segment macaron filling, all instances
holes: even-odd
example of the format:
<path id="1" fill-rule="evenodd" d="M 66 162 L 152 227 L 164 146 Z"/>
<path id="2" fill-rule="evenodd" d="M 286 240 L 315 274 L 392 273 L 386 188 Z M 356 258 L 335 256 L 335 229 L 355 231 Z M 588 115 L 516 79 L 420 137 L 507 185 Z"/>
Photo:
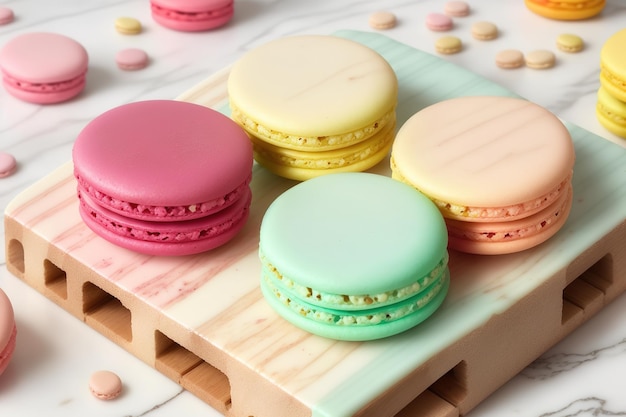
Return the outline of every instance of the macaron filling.
<path id="1" fill-rule="evenodd" d="M 397 321 L 419 311 L 428 304 L 449 285 L 449 274 L 447 268 L 443 270 L 444 274 L 440 276 L 421 291 L 409 298 L 391 305 L 359 310 L 336 310 L 311 304 L 299 298 L 277 282 L 271 275 L 264 275 L 264 283 L 274 296 L 294 313 L 320 323 L 351 327 L 360 326 L 370 326 Z"/>
<path id="2" fill-rule="evenodd" d="M 184 11 L 167 8 L 159 5 L 151 4 L 152 13 L 166 19 L 187 22 L 207 21 L 229 16 L 234 12 L 234 7 L 232 3 L 220 8 L 209 11 Z"/>
<path id="3" fill-rule="evenodd" d="M 392 143 L 395 123 L 388 123 L 365 140 L 343 148 L 317 152 L 309 151 L 300 151 L 282 148 L 275 146 L 253 137 L 251 139 L 253 143 L 255 152 L 260 160 L 269 162 L 283 166 L 304 169 L 313 169 L 315 170 L 332 169 L 350 166 L 361 161 L 367 160 L 382 150 L 388 150 Z"/>
<path id="4" fill-rule="evenodd" d="M 549 228 L 558 223 L 561 218 L 569 213 L 569 209 L 571 205 L 571 186 L 562 196 L 549 207 L 543 211 L 536 214 L 527 221 L 523 221 L 519 224 L 515 222 L 491 223 L 492 222 L 478 223 L 470 223 L 446 219 L 449 236 L 479 242 L 495 242 L 510 241 L 532 237 L 542 233 Z"/>
<path id="5" fill-rule="evenodd" d="M 340 308 L 344 310 L 371 309 L 401 302 L 423 291 L 436 280 L 440 280 L 447 270 L 448 254 L 446 253 L 440 262 L 427 275 L 419 277 L 411 284 L 400 288 L 375 294 L 338 294 L 319 290 L 301 285 L 280 273 L 265 257 L 261 251 L 260 256 L 263 266 L 263 275 L 275 282 L 274 286 L 282 287 L 308 304 L 326 308 Z"/>
<path id="6" fill-rule="evenodd" d="M 219 211 L 233 204 L 244 196 L 249 190 L 249 184 L 251 180 L 251 174 L 245 181 L 232 191 L 223 196 L 207 201 L 187 205 L 173 206 L 160 206 L 134 203 L 114 198 L 100 191 L 88 183 L 77 173 L 75 173 L 79 186 L 79 190 L 88 195 L 101 206 L 120 214 L 137 219 L 149 218 L 152 221 L 164 221 L 189 220 L 203 217 Z"/>
<path id="7" fill-rule="evenodd" d="M 319 152 L 341 148 L 355 143 L 364 141 L 375 135 L 386 126 L 391 125 L 395 125 L 395 107 L 375 121 L 364 127 L 350 132 L 344 132 L 323 136 L 306 136 L 281 132 L 262 125 L 244 114 L 231 100 L 231 117 L 243 127 L 249 134 L 258 138 L 270 144 L 283 148 L 313 152 Z"/>
<path id="8" fill-rule="evenodd" d="M 8 87 L 30 92 L 41 93 L 55 93 L 70 90 L 72 90 L 85 84 L 86 78 L 86 71 L 75 77 L 69 80 L 59 82 L 41 83 L 32 83 L 24 80 L 20 80 L 12 76 L 5 71 L 3 71 L 3 81 Z"/>
<path id="9" fill-rule="evenodd" d="M 465 221 L 490 222 L 505 221 L 509 221 L 513 219 L 527 217 L 544 209 L 549 206 L 561 197 L 571 182 L 571 173 L 554 188 L 547 193 L 535 199 L 517 204 L 499 207 L 478 207 L 453 203 L 440 200 L 430 195 L 431 200 L 435 203 L 442 213 L 444 217 L 448 219 L 457 219 Z M 391 161 L 392 177 L 404 183 L 411 184 L 402 174 L 399 170 L 392 156 Z"/>
<path id="10" fill-rule="evenodd" d="M 79 189 L 78 196 L 81 202 L 81 214 L 88 214 L 92 220 L 99 224 L 107 230 L 117 235 L 148 242 L 175 242 L 180 243 L 214 238 L 236 228 L 239 224 L 247 219 L 249 212 L 248 208 L 252 197 L 250 191 L 237 200 L 237 204 L 232 205 L 215 215 L 220 217 L 214 221 L 210 216 L 187 221 L 177 221 L 170 223 L 159 222 L 158 231 L 152 222 L 126 218 L 108 210 L 92 202 L 84 201 L 90 198 L 81 194 Z"/>

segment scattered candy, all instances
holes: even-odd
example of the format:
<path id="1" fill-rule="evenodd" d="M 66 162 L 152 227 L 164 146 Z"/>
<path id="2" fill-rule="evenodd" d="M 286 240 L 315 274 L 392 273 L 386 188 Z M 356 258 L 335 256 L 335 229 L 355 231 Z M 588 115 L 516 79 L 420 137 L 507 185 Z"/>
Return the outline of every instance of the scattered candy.
<path id="1" fill-rule="evenodd" d="M 482 40 L 490 40 L 495 39 L 498 35 L 498 29 L 496 25 L 490 22 L 482 21 L 478 21 L 480 22 L 475 22 L 472 26 L 471 31 L 472 35 L 475 39 Z"/>
<path id="2" fill-rule="evenodd" d="M 453 21 L 449 16 L 439 13 L 430 13 L 426 16 L 426 20 L 425 22 L 428 29 L 435 31 L 446 31 L 452 29 L 453 25 Z"/>
<path id="3" fill-rule="evenodd" d="M 526 54 L 525 57 L 526 66 L 533 69 L 546 69 L 550 68 L 554 66 L 556 61 L 554 53 L 550 51 L 546 50 L 536 50 Z"/>
<path id="4" fill-rule="evenodd" d="M 135 35 L 141 33 L 142 29 L 142 26 L 139 20 L 131 17 L 120 17 L 115 20 L 115 29 L 120 33 L 126 35 Z"/>
<path id="5" fill-rule="evenodd" d="M 119 51 L 116 55 L 116 63 L 119 68 L 126 71 L 133 71 L 142 69 L 146 67 L 148 63 L 149 59 L 147 53 L 143 50 L 135 48 L 127 48 Z"/>
<path id="6" fill-rule="evenodd" d="M 513 49 L 508 49 L 500 51 L 496 54 L 495 61 L 497 66 L 504 69 L 511 69 L 518 68 L 524 65 L 525 62 L 523 53 L 521 51 Z"/>
<path id="7" fill-rule="evenodd" d="M 462 41 L 458 37 L 452 36 L 445 36 L 436 40 L 435 44 L 435 48 L 438 53 L 445 54 L 454 54 L 460 52 L 462 49 Z"/>
<path id="8" fill-rule="evenodd" d="M 93 373 L 89 380 L 89 388 L 92 394 L 97 398 L 103 400 L 112 400 L 116 398 L 121 394 L 122 386 L 122 382 L 118 375 L 110 371 L 102 370 Z"/>
<path id="9" fill-rule="evenodd" d="M 469 15 L 470 11 L 470 5 L 464 1 L 448 1 L 444 6 L 444 13 L 449 16 L 456 17 L 463 17 Z"/>
<path id="10" fill-rule="evenodd" d="M 5 7 L 1 7 L 0 5 L 0 25 L 4 25 L 13 22 L 14 18 L 14 13 L 11 8 Z"/>
<path id="11" fill-rule="evenodd" d="M 11 154 L 4 152 L 0 152 L 0 178 L 6 177 L 12 174 L 16 171 L 17 167 L 16 159 Z"/>
<path id="12" fill-rule="evenodd" d="M 574 53 L 579 52 L 584 48 L 584 44 L 583 40 L 579 36 L 571 34 L 562 34 L 557 37 L 556 44 L 557 48 L 562 51 L 570 53 Z"/>
<path id="13" fill-rule="evenodd" d="M 369 24 L 373 29 L 382 30 L 386 30 L 395 27 L 397 22 L 396 17 L 393 13 L 386 11 L 378 11 L 373 13 L 369 17 Z"/>

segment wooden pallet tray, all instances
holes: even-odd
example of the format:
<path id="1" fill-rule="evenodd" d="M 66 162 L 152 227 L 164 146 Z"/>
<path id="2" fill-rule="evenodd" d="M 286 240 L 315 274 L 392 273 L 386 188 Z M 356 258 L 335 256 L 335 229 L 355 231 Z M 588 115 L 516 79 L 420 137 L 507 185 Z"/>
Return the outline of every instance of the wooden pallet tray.
<path id="1" fill-rule="evenodd" d="M 259 289 L 258 230 L 265 209 L 276 196 L 296 183 L 276 177 L 255 164 L 252 185 L 254 196 L 249 223 L 236 239 L 223 247 L 200 255 L 181 257 L 153 257 L 134 253 L 110 244 L 92 233 L 80 220 L 71 163 L 62 166 L 15 198 L 5 211 L 7 261 L 9 270 L 55 303 L 198 396 L 225 415 L 234 417 L 455 416 L 464 414 L 626 289 L 626 223 L 625 150 L 576 126 L 568 125 L 577 151 L 573 208 L 564 228 L 545 244 L 521 253 L 498 256 L 479 256 L 451 252 L 450 265 L 452 284 L 445 303 L 431 318 L 408 332 L 387 339 L 362 343 L 327 340 L 301 331 L 277 316 L 264 300 Z M 418 110 L 439 100 L 464 95 L 514 95 L 509 91 L 441 59 L 373 33 L 343 31 L 335 34 L 361 42 L 380 52 L 393 66 L 400 80 L 399 125 Z M 224 70 L 177 98 L 227 111 L 226 82 L 228 70 Z M 386 160 L 372 171 L 389 175 Z"/>

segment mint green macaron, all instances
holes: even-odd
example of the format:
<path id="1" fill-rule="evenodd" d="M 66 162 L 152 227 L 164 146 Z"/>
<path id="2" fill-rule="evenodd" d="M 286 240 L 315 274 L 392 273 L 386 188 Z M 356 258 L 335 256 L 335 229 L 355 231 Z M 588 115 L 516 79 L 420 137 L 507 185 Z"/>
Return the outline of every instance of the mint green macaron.
<path id="1" fill-rule="evenodd" d="M 369 173 L 340 173 L 326 175 L 302 182 L 283 193 L 268 208 L 261 224 L 259 250 L 262 266 L 261 288 L 267 301 L 276 312 L 294 325 L 314 334 L 333 339 L 359 341 L 388 337 L 412 328 L 432 315 L 445 299 L 449 285 L 447 234 L 444 219 L 433 202 L 413 188 L 388 177 Z"/>

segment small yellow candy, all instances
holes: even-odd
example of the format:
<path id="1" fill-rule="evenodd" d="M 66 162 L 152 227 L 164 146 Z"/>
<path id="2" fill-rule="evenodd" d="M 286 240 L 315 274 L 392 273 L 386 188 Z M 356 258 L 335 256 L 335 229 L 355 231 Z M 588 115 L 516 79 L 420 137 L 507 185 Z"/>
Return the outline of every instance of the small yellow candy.
<path id="1" fill-rule="evenodd" d="M 562 34 L 557 37 L 556 44 L 557 48 L 562 51 L 572 53 L 578 52 L 582 50 L 584 46 L 584 42 L 579 36 L 571 34 Z"/>
<path id="2" fill-rule="evenodd" d="M 135 35 L 141 33 L 142 29 L 142 26 L 139 20 L 129 17 L 120 17 L 115 20 L 115 29 L 120 33 L 126 35 Z"/>
<path id="3" fill-rule="evenodd" d="M 452 36 L 444 36 L 436 40 L 435 44 L 435 48 L 438 53 L 445 54 L 454 54 L 460 52 L 462 49 L 462 41 L 458 37 Z"/>

